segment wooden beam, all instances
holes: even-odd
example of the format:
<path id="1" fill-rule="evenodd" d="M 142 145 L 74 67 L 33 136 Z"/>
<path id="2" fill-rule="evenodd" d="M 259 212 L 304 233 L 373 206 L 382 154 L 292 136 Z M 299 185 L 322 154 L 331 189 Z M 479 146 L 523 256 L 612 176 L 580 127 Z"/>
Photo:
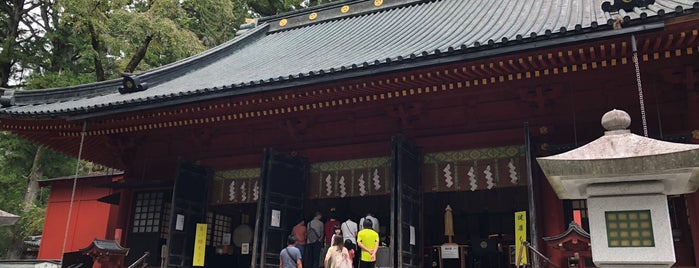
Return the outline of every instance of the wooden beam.
<path id="1" fill-rule="evenodd" d="M 589 54 L 590 58 L 590 61 L 595 62 L 597 61 L 597 56 L 596 51 L 594 46 L 590 46 L 588 49 Z"/>
<path id="2" fill-rule="evenodd" d="M 606 57 L 606 44 L 602 44 L 601 46 L 600 44 L 600 57 L 603 59 L 607 58 Z"/>
<path id="3" fill-rule="evenodd" d="M 570 61 L 570 64 L 575 64 L 579 61 L 575 58 L 574 53 L 572 50 L 568 50 L 567 52 L 567 56 Z"/>
<path id="4" fill-rule="evenodd" d="M 664 47 L 663 45 L 663 50 L 668 50 L 672 46 L 674 38 L 674 36 L 673 34 L 669 34 L 665 40 Z"/>
<path id="5" fill-rule="evenodd" d="M 687 37 L 687 33 L 686 32 L 682 32 L 681 31 L 680 36 L 676 41 L 674 45 L 674 48 L 684 47 L 684 41 L 685 41 Z"/>
<path id="6" fill-rule="evenodd" d="M 562 51 L 559 51 L 557 57 L 561 64 L 561 65 L 565 66 L 568 65 L 568 61 L 567 61 L 565 56 L 564 58 L 564 55 Z"/>
<path id="7" fill-rule="evenodd" d="M 648 52 L 651 44 L 650 39 L 651 38 L 645 38 L 642 43 L 641 50 L 643 52 Z"/>
<path id="8" fill-rule="evenodd" d="M 541 69 L 542 67 L 538 65 L 537 61 L 535 61 L 533 56 L 528 56 L 527 59 L 528 62 L 533 68 L 535 70 Z"/>
<path id="9" fill-rule="evenodd" d="M 580 58 L 581 61 L 583 62 L 587 62 L 587 58 L 585 54 L 585 52 L 583 48 L 579 48 L 578 50 L 578 54 Z"/>
<path id="10" fill-rule="evenodd" d="M 692 31 L 692 32 L 687 43 L 688 46 L 693 46 L 695 41 L 696 41 L 698 36 L 699 36 L 699 30 L 695 30 L 697 29 L 693 30 Z"/>

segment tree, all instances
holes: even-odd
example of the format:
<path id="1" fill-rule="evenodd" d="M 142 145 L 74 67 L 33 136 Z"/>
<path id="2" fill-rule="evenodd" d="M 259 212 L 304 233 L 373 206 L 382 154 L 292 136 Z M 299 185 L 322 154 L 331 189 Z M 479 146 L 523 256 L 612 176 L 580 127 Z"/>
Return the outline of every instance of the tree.
<path id="1" fill-rule="evenodd" d="M 17 75 L 22 73 L 21 63 L 31 57 L 31 54 L 27 54 L 26 48 L 31 46 L 42 33 L 42 30 L 36 28 L 37 15 L 33 13 L 40 4 L 41 1 L 10 0 L 5 1 L 0 1 L 0 87 L 7 88 L 11 87 L 10 83 L 11 79 L 18 79 Z"/>
<path id="2" fill-rule="evenodd" d="M 122 72 L 136 72 L 150 69 L 179 60 L 232 39 L 238 26 L 243 23 L 245 15 L 267 16 L 329 1 L 325 0 L 119 0 L 102 1 L 86 0 L 59 1 L 55 0 L 7 0 L 0 2 L 0 87 L 10 87 L 11 82 L 25 89 L 62 87 L 115 78 Z M 21 250 L 22 241 L 25 236 L 38 234 L 43 226 L 45 199 L 37 198 L 43 192 L 38 189 L 37 181 L 46 178 L 71 175 L 75 173 L 76 160 L 28 142 L 7 133 L 0 132 L 0 202 L 4 209 L 23 217 L 15 227 L 0 227 L 0 253 L 5 249 L 7 258 L 16 258 Z"/>
<path id="3" fill-rule="evenodd" d="M 46 198 L 38 198 L 41 192 L 38 186 L 38 180 L 47 178 L 70 175 L 74 172 L 75 160 L 64 155 L 49 150 L 42 146 L 37 146 L 6 132 L 0 132 L 0 172 L 0 203 L 3 209 L 22 217 L 14 226 L 0 227 L 0 247 L 5 249 L 5 258 L 18 258 L 23 249 L 23 240 L 27 235 L 39 235 L 43 226 L 44 211 Z"/>
<path id="4" fill-rule="evenodd" d="M 182 6 L 186 14 L 181 20 L 184 27 L 196 34 L 206 47 L 210 48 L 234 38 L 237 28 L 244 22 L 245 12 L 245 2 L 242 0 L 228 0 L 224 1 L 218 0 L 188 0 L 182 2 Z"/>
<path id="5" fill-rule="evenodd" d="M 247 0 L 247 4 L 250 12 L 254 13 L 261 16 L 270 16 L 290 11 L 296 10 L 307 7 L 314 6 L 331 2 L 335 1 L 337 0 Z"/>

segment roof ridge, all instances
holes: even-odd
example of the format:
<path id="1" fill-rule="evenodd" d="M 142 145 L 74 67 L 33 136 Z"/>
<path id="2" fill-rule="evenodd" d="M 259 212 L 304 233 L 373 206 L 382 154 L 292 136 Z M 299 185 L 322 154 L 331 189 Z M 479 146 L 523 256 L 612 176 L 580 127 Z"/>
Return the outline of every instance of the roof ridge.
<path id="1" fill-rule="evenodd" d="M 307 13 L 311 11 L 316 11 L 330 9 L 333 7 L 336 7 L 344 5 L 353 4 L 359 2 L 364 2 L 372 0 L 338 0 L 340 1 L 335 1 L 315 6 L 306 7 L 301 9 L 290 11 L 285 12 L 273 15 L 260 18 L 257 19 L 258 21 L 263 22 L 279 19 L 284 17 L 288 17 L 297 15 Z"/>
<path id="2" fill-rule="evenodd" d="M 105 95 L 119 92 L 118 87 L 122 84 L 123 77 L 109 80 L 86 84 L 55 88 L 28 90 L 3 89 L 0 93 L 0 104 L 2 107 L 30 105 L 41 103 L 53 103 L 75 99 Z M 167 81 L 175 75 L 183 74 L 200 68 L 217 59 L 217 57 L 231 52 L 231 50 L 239 49 L 264 35 L 269 25 L 265 23 L 248 31 L 233 39 L 195 55 L 152 69 L 139 73 L 132 74 L 132 76 L 139 77 L 144 82 L 148 82 L 150 87 L 156 86 L 161 83 Z"/>
<path id="3" fill-rule="evenodd" d="M 208 64 L 211 60 L 216 61 L 220 55 L 229 53 L 233 50 L 239 49 L 263 36 L 267 32 L 268 24 L 264 23 L 244 32 L 236 37 L 213 48 L 204 51 L 200 53 L 169 64 L 140 73 L 134 75 L 143 79 L 152 86 L 160 84 L 163 80 L 168 78 L 175 74 L 190 72 Z"/>
<path id="4" fill-rule="evenodd" d="M 341 1 L 329 3 L 328 4 L 286 13 L 259 19 L 257 21 L 269 23 L 270 26 L 269 33 L 284 30 L 293 29 L 314 24 L 365 15 L 365 14 L 378 13 L 387 10 L 391 10 L 401 8 L 407 6 L 439 1 L 440 0 L 352 0 L 348 1 Z"/>

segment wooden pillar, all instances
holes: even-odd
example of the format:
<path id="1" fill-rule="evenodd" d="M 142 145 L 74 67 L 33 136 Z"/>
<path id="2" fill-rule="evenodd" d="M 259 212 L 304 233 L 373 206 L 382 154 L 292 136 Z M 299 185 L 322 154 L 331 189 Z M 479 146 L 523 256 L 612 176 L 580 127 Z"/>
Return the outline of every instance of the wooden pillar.
<path id="1" fill-rule="evenodd" d="M 566 223 L 564 223 L 564 213 L 563 204 L 551 187 L 549 183 L 542 174 L 540 177 L 541 185 L 540 190 L 541 194 L 542 218 L 541 216 L 542 230 L 542 237 L 549 237 L 558 235 L 566 231 Z M 563 258 L 561 252 L 548 247 L 546 246 L 544 254 L 550 258 L 552 262 L 559 266 L 563 265 Z"/>
<path id="2" fill-rule="evenodd" d="M 567 225 L 564 213 L 563 203 L 558 197 L 538 165 L 533 163 L 533 172 L 538 195 L 537 200 L 539 208 L 538 213 L 538 217 L 541 230 L 538 238 L 556 236 L 566 231 Z M 536 140 L 535 145 L 537 157 L 547 156 L 553 154 L 549 149 L 549 142 L 552 136 L 552 128 L 548 127 L 541 127 L 535 130 Z M 556 265 L 561 266 L 563 259 L 561 251 L 550 248 L 547 246 L 542 246 L 541 249 L 543 254 L 549 258 Z M 546 245 L 544 242 L 540 245 Z"/>

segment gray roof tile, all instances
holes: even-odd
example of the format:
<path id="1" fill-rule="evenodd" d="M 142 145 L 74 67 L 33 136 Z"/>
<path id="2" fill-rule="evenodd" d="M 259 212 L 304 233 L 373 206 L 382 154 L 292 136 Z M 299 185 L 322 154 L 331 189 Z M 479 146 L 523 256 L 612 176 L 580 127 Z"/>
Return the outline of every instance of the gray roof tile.
<path id="1" fill-rule="evenodd" d="M 247 31 L 232 41 L 195 57 L 140 74 L 141 80 L 150 83 L 150 88 L 144 91 L 126 94 L 116 92 L 120 82 L 116 80 L 96 84 L 63 89 L 57 91 L 15 92 L 14 106 L 0 108 L 0 115 L 24 115 L 35 116 L 87 114 L 120 106 L 131 106 L 147 103 L 162 103 L 190 95 L 209 94 L 213 92 L 235 94 L 245 88 L 272 83 L 283 85 L 288 81 L 316 75 L 333 74 L 399 61 L 416 60 L 436 54 L 467 53 L 476 48 L 480 50 L 503 45 L 515 40 L 525 41 L 544 36 L 549 38 L 598 30 L 608 30 L 612 20 L 619 15 L 630 21 L 642 21 L 648 18 L 689 10 L 699 10 L 699 1 L 687 0 L 657 0 L 650 8 L 612 14 L 601 10 L 602 0 L 500 0 L 439 0 L 402 5 L 375 12 L 337 18 L 292 28 L 269 31 L 284 15 L 263 19 L 264 23 Z M 294 12 L 302 16 L 314 10 Z"/>

